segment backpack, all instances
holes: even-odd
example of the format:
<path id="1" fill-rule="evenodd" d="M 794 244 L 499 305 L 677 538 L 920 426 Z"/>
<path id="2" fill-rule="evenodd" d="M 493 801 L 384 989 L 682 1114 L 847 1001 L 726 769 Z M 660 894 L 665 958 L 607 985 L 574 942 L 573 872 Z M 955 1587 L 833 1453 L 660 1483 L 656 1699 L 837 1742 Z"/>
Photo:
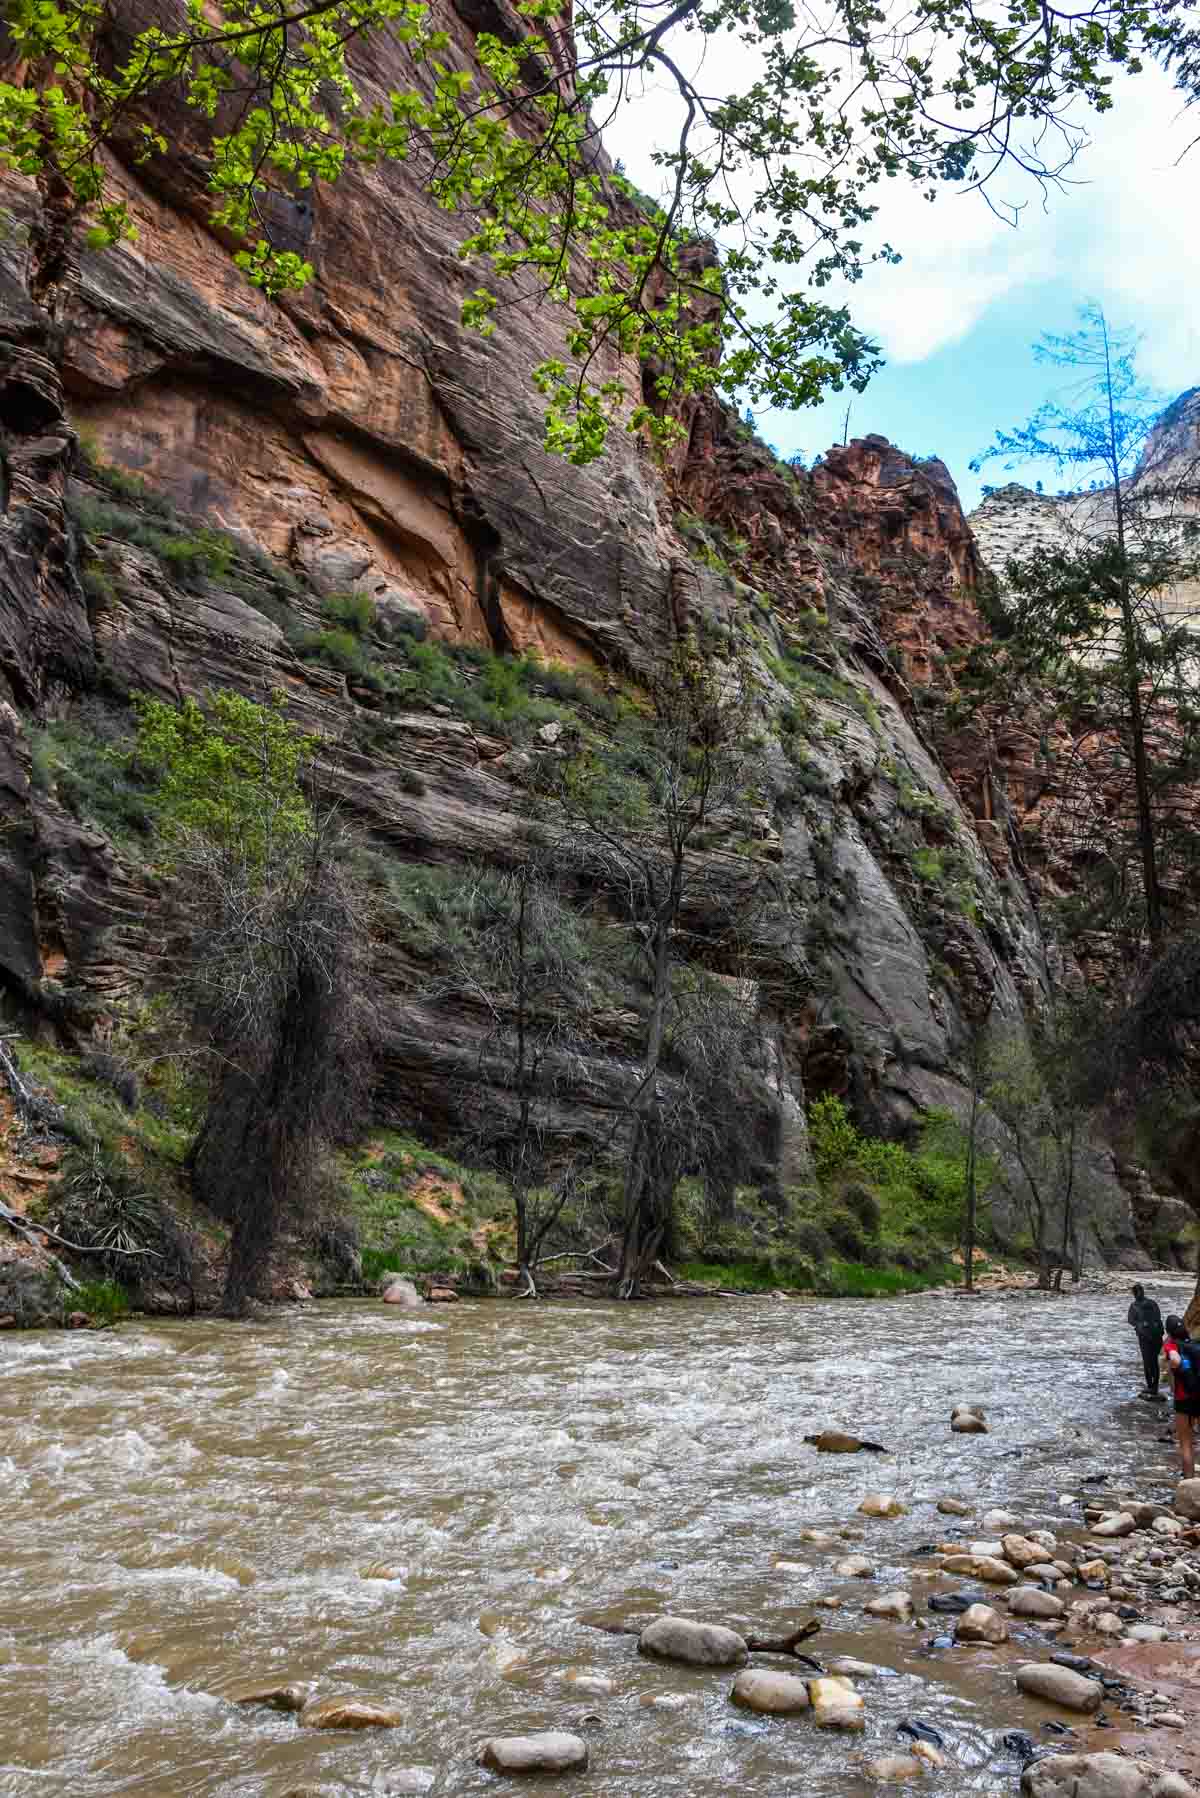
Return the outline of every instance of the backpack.
<path id="1" fill-rule="evenodd" d="M 1176 1343 L 1176 1347 L 1180 1358 L 1180 1364 L 1176 1371 L 1185 1395 L 1189 1399 L 1200 1399 L 1200 1342 L 1187 1339 Z"/>

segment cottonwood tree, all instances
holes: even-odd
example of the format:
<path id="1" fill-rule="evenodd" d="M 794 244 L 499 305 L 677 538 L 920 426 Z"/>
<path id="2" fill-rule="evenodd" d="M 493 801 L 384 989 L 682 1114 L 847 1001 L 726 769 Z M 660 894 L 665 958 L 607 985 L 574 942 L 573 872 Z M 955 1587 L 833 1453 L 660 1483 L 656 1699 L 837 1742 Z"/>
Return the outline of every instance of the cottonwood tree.
<path id="1" fill-rule="evenodd" d="M 1144 56 L 1186 55 L 1187 17 L 1173 0 L 1089 0 L 1069 10 L 1046 1 L 985 16 L 971 0 L 938 0 L 903 18 L 866 0 L 831 0 L 802 10 L 783 0 L 578 0 L 566 15 L 553 0 L 521 0 L 521 28 L 476 34 L 477 75 L 418 0 L 164 0 L 157 17 L 115 14 L 92 0 L 6 0 L 6 81 L 0 84 L 0 157 L 39 188 L 29 281 L 34 300 L 55 314 L 70 283 L 81 223 L 99 247 L 136 234 L 131 209 L 111 177 L 110 153 L 150 164 L 171 153 L 165 117 L 191 120 L 214 225 L 238 239 L 246 277 L 271 295 L 305 284 L 313 267 L 271 224 L 289 201 L 337 180 L 347 164 L 409 160 L 438 206 L 463 214 L 462 254 L 484 272 L 462 307 L 464 324 L 487 332 L 508 288 L 546 293 L 567 310 L 567 358 L 544 360 L 532 373 L 547 402 L 546 446 L 585 462 L 601 451 L 611 415 L 670 439 L 685 396 L 713 385 L 777 406 L 806 405 L 831 388 L 864 386 L 879 356 L 842 308 L 820 297 L 832 277 L 854 280 L 869 257 L 862 244 L 882 182 L 904 177 L 932 198 L 942 182 L 989 190 L 999 170 L 1018 168 L 1045 185 L 1057 181 L 1085 140 L 1072 108 L 1110 106 L 1113 71 L 1137 71 Z M 672 140 L 655 152 L 664 196 L 648 213 L 627 204 L 603 172 L 600 131 L 650 85 L 673 97 Z M 385 97 L 354 77 L 353 45 L 386 34 L 408 60 L 408 72 Z M 647 396 L 628 394 L 613 351 L 654 369 Z M 735 85 L 715 78 L 730 39 L 750 50 L 746 75 Z M 719 254 L 696 254 L 697 242 L 713 241 Z"/>
<path id="2" fill-rule="evenodd" d="M 196 1196 L 232 1226 L 222 1310 L 239 1317 L 259 1295 L 282 1230 L 305 1217 L 320 1182 L 323 1153 L 347 1122 L 370 1063 L 371 1034 L 363 971 L 367 922 L 345 865 L 337 819 L 319 812 L 308 789 L 319 744 L 288 723 L 278 698 L 263 706 L 228 691 L 177 707 L 143 697 L 138 707 L 137 761 L 153 776 L 161 855 L 170 880 L 176 926 L 164 960 L 163 979 L 185 1011 L 192 1044 L 208 1073 L 208 1100 L 189 1163 Z"/>
<path id="3" fill-rule="evenodd" d="M 1160 946 L 1174 910 L 1185 904 L 1198 862 L 1192 789 L 1200 775 L 1200 619 L 1178 599 L 1200 580 L 1200 540 L 1190 517 L 1177 511 L 1143 455 L 1162 407 L 1137 379 L 1134 338 L 1111 328 L 1102 308 L 1087 307 L 1077 333 L 1042 338 L 1038 360 L 1075 375 L 1077 383 L 1070 403 L 1049 402 L 1016 431 L 998 433 L 996 443 L 973 466 L 998 457 L 1010 468 L 1026 460 L 1050 460 L 1086 486 L 1085 476 L 1101 474 L 1104 491 L 1074 508 L 1079 523 L 1067 548 L 1007 563 L 1004 635 L 975 653 L 963 676 L 967 692 L 1018 712 L 1041 734 L 1054 801 L 1054 827 L 1079 882 L 1066 916 L 1074 930 L 1105 933 L 1126 950 L 1143 939 Z M 1188 485 L 1186 470 L 1171 477 Z"/>
<path id="4" fill-rule="evenodd" d="M 1024 1030 L 992 1031 L 987 1045 L 983 1094 L 988 1110 L 1005 1127 L 1006 1139 L 997 1149 L 1009 1148 L 1019 1173 L 1009 1188 L 1028 1225 L 1041 1287 L 1060 1284 L 1063 1268 L 1070 1265 L 1078 1278 L 1081 1236 L 1090 1197 L 1085 1156 L 1087 1111 L 1074 1076 L 1075 1043 L 1068 1018 L 1054 1013 Z"/>
<path id="5" fill-rule="evenodd" d="M 779 916 L 787 910 L 768 866 L 750 852 L 743 833 L 755 808 L 754 759 L 761 753 L 759 695 L 746 657 L 735 649 L 724 658 L 689 639 L 681 644 L 646 684 L 644 709 L 607 753 L 588 752 L 559 763 L 548 757 L 543 772 L 549 830 L 559 820 L 558 850 L 580 880 L 602 893 L 640 968 L 644 992 L 637 1059 L 620 1106 L 624 1142 L 616 1296 L 634 1297 L 669 1239 L 676 1185 L 688 1168 L 725 1189 L 746 1164 L 756 1108 L 739 1095 L 758 1011 L 754 939 L 772 910 L 773 965 L 787 967 L 790 953 L 800 983 L 807 974 Z M 701 930 L 710 973 L 687 967 L 693 929 Z"/>

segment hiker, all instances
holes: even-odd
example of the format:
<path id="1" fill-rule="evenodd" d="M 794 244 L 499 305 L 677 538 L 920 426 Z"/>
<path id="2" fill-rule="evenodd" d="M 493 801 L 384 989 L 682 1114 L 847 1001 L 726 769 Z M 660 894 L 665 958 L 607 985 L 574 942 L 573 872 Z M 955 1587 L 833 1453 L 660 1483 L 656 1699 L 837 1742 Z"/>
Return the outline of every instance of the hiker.
<path id="1" fill-rule="evenodd" d="M 1193 1479 L 1195 1472 L 1195 1443 L 1197 1430 L 1200 1425 L 1200 1343 L 1192 1341 L 1182 1319 L 1173 1315 L 1167 1318 L 1163 1351 L 1174 1378 L 1175 1431 L 1180 1450 L 1183 1479 Z"/>
<path id="2" fill-rule="evenodd" d="M 1132 1287 L 1133 1301 L 1127 1315 L 1127 1323 L 1135 1329 L 1144 1368 L 1146 1390 L 1143 1396 L 1152 1400 L 1160 1397 L 1160 1356 L 1164 1331 L 1161 1311 L 1156 1302 L 1147 1297 L 1141 1283 Z"/>

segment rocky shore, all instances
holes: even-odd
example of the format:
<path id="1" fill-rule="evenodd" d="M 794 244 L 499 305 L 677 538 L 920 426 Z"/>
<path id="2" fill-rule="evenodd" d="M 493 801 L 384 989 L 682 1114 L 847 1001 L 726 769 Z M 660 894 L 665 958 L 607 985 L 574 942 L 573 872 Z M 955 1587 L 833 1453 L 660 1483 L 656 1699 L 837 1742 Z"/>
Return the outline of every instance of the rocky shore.
<path id="1" fill-rule="evenodd" d="M 909 1498 L 884 1490 L 867 1493 L 841 1528 L 799 1530 L 806 1558 L 827 1560 L 831 1590 L 786 1637 L 758 1635 L 745 1619 L 606 1611 L 580 1615 L 579 1626 L 633 1639 L 633 1653 L 648 1665 L 669 1663 L 721 1684 L 731 1708 L 796 1733 L 796 1754 L 804 1758 L 803 1731 L 816 1730 L 844 1737 L 847 1775 L 879 1788 L 932 1781 L 932 1790 L 955 1791 L 954 1770 L 977 1772 L 934 1709 L 898 1723 L 894 1749 L 870 1752 L 855 1744 L 870 1722 L 873 1692 L 915 1647 L 933 1659 L 982 1657 L 1000 1682 L 1008 1681 L 1025 1727 L 993 1730 L 990 1785 L 970 1787 L 996 1798 L 1019 1789 L 1024 1798 L 1197 1798 L 1200 1748 L 1200 1478 L 1180 1482 L 1159 1502 L 1089 1473 L 1077 1493 L 1059 1494 L 1053 1530 L 998 1507 L 980 1510 L 965 1497 Z M 557 1684 L 582 1706 L 567 1728 L 557 1710 L 542 1729 L 490 1737 L 473 1750 L 478 1765 L 500 1776 L 603 1772 L 606 1705 L 617 1689 L 605 1672 L 585 1664 L 561 1670 Z M 344 1693 L 322 1693 L 300 1676 L 251 1683 L 227 1695 L 234 1704 L 293 1712 L 301 1729 L 389 1729 L 403 1721 L 401 1709 Z M 869 1548 L 878 1521 L 926 1514 L 938 1538 L 911 1551 L 908 1578 L 885 1591 Z M 874 1622 L 869 1660 L 821 1651 L 822 1624 L 835 1630 L 837 1614 L 857 1607 Z M 819 1451 L 848 1452 L 867 1446 L 837 1431 L 810 1438 Z M 688 1700 L 647 1687 L 639 1704 L 669 1710 Z M 986 1434 L 986 1418 L 977 1406 L 959 1406 L 951 1423 L 972 1414 Z M 376 1563 L 362 1569 L 365 1579 L 389 1579 L 396 1570 Z M 323 1787 L 294 1787 L 287 1798 L 321 1798 Z M 846 1597 L 846 1580 L 861 1581 L 861 1599 Z M 496 1620 L 484 1613 L 478 1627 L 489 1635 Z"/>

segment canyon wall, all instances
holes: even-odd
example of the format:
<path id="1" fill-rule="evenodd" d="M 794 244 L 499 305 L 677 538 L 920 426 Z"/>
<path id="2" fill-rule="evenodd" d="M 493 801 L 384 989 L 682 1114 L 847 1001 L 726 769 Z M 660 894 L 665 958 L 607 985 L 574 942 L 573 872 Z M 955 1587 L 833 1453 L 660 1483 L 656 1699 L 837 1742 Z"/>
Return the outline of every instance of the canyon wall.
<path id="1" fill-rule="evenodd" d="M 764 1013 L 760 1079 L 782 1122 L 759 1177 L 803 1177 L 805 1094 L 844 1091 L 870 1127 L 902 1133 L 932 1106 L 964 1113 L 970 1031 L 985 1013 L 1018 1031 L 1054 979 L 996 747 L 982 731 L 948 738 L 937 722 L 949 655 L 987 635 L 976 605 L 980 554 L 943 464 L 912 461 L 875 436 L 833 450 L 811 474 L 786 469 L 719 404 L 695 403 L 687 441 L 661 469 L 642 441 L 617 429 L 604 459 L 583 469 L 546 456 L 530 367 L 561 348 L 561 320 L 546 302 L 506 306 L 488 343 L 458 328 L 459 303 L 478 277 L 455 256 L 458 227 L 403 166 L 353 170 L 289 222 L 316 271 L 310 288 L 275 305 L 248 288 L 207 218 L 190 118 L 172 120 L 172 153 L 135 172 L 117 167 L 140 227 L 138 245 L 83 255 L 58 328 L 48 329 L 26 294 L 27 235 L 37 196 L 10 180 L 0 260 L 0 418 L 9 448 L 0 545 L 0 772 L 7 826 L 0 843 L 0 974 L 14 1003 L 77 1043 L 99 1033 L 144 988 L 156 949 L 157 882 L 150 862 L 38 762 L 47 730 L 111 731 L 133 688 L 175 699 L 216 686 L 285 693 L 293 716 L 329 739 L 329 778 L 373 856 L 399 868 L 504 865 L 521 851 L 529 807 L 530 742 L 415 684 L 402 701 L 296 647 L 332 595 L 363 593 L 375 604 L 366 654 L 378 670 L 405 672 L 414 640 L 585 669 L 600 687 L 635 680 L 689 624 L 741 622 L 751 630 L 771 716 L 790 707 L 794 725 L 764 741 L 755 844 L 787 886 L 793 949 L 812 967 L 811 989 Z M 436 1134 L 454 1132 L 472 1109 L 512 1105 L 488 1048 L 486 1019 L 430 1005 L 410 939 L 382 899 L 378 966 L 384 1036 L 374 1116 Z M 555 1124 L 565 1142 L 603 1141 L 635 1051 L 635 1015 L 618 1004 L 599 1014 L 557 1090 Z M 147 495 L 228 534 L 237 548 L 226 570 L 184 582 L 135 526 L 154 517 Z M 1140 1265 L 1128 1201 L 1100 1147 L 1089 1169 L 1103 1254 Z M 459 65 L 470 66 L 474 31 L 521 29 L 501 0 L 442 7 Z M 403 81 L 402 49 L 385 36 L 360 50 L 357 74 L 370 91 Z M 703 856 L 687 938 L 704 961 L 706 904 L 720 908 L 721 855 Z M 99 465 L 140 477 L 145 491 L 118 482 L 119 512 Z"/>

